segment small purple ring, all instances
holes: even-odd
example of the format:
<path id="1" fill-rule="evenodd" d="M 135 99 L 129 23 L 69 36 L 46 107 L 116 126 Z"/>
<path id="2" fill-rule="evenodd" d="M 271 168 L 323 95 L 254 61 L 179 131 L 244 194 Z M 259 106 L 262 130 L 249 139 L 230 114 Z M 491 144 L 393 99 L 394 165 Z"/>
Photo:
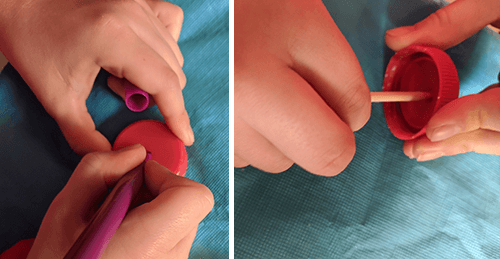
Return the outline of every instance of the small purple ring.
<path id="1" fill-rule="evenodd" d="M 127 107 L 132 111 L 136 112 L 140 112 L 144 110 L 148 107 L 149 103 L 149 94 L 130 83 L 127 80 L 124 86 L 125 92 L 125 102 Z"/>

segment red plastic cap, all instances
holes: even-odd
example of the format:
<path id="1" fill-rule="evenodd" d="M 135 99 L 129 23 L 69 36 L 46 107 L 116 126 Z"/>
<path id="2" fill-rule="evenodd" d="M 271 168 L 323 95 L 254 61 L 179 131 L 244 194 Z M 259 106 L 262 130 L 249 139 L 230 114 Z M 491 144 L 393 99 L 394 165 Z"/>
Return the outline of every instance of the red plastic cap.
<path id="1" fill-rule="evenodd" d="M 383 103 L 384 111 L 386 120 L 389 128 L 395 137 L 404 140 L 414 139 L 425 134 L 425 127 L 432 116 L 443 106 L 458 97 L 459 93 L 459 80 L 457 71 L 451 58 L 443 51 L 434 47 L 418 45 L 412 45 L 397 52 L 391 59 L 387 67 L 383 84 L 383 91 L 416 91 L 429 92 L 432 94 L 432 98 L 420 101 L 396 103 Z"/>
<path id="2" fill-rule="evenodd" d="M 188 163 L 187 153 L 183 142 L 174 135 L 168 128 L 166 124 L 153 120 L 143 120 L 131 124 L 120 133 L 114 143 L 113 150 L 117 150 L 135 144 L 139 143 L 145 147 L 147 151 L 151 153 L 151 159 L 157 162 L 167 168 L 175 174 L 181 176 L 185 175 Z"/>

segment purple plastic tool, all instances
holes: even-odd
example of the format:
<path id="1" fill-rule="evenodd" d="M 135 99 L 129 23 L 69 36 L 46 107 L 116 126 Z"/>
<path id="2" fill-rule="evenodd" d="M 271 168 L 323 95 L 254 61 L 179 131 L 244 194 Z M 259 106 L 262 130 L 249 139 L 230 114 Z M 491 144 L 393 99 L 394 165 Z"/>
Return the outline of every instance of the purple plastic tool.
<path id="1" fill-rule="evenodd" d="M 145 161 L 124 175 L 120 179 L 94 216 L 90 223 L 78 238 L 64 258 L 67 259 L 99 259 L 112 237 L 124 218 L 132 201 L 137 194 L 143 182 L 144 174 L 144 168 L 145 164 L 152 156 L 148 153 Z"/>
<path id="2" fill-rule="evenodd" d="M 127 80 L 124 86 L 125 92 L 125 102 L 127 107 L 132 111 L 136 112 L 140 112 L 144 110 L 148 107 L 149 103 L 149 94 L 135 86 L 128 81 Z"/>

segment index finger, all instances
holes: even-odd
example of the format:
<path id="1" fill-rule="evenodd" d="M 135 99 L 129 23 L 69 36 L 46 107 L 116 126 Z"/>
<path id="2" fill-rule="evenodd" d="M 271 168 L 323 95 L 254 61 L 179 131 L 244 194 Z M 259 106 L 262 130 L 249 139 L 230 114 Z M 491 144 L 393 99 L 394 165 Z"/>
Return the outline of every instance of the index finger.
<path id="1" fill-rule="evenodd" d="M 462 97 L 451 102 L 444 106 L 434 114 L 432 118 L 430 119 L 426 128 L 426 134 L 430 140 L 434 142 L 439 141 L 460 133 L 471 132 L 480 129 L 484 129 L 494 131 L 500 131 L 500 106 L 498 103 L 500 96 L 500 88 L 495 88 L 479 94 L 470 95 Z"/>
<path id="2" fill-rule="evenodd" d="M 109 72 L 119 78 L 125 78 L 132 83 L 150 94 L 154 99 L 167 124 L 173 133 L 183 141 L 185 145 L 191 145 L 194 141 L 194 137 L 184 103 L 182 92 L 177 75 L 162 57 L 134 34 L 130 33 L 121 36 L 126 44 L 121 43 L 112 47 L 113 51 L 102 52 L 101 57 L 98 61 L 98 65 L 102 67 Z M 116 43 L 115 40 L 110 42 Z"/>
<path id="3" fill-rule="evenodd" d="M 148 161 L 145 166 L 144 175 L 144 183 L 149 190 L 155 197 L 152 201 L 143 204 L 133 209 L 129 212 L 111 241 L 105 253 L 113 254 L 116 258 L 116 252 L 124 252 L 120 247 L 123 242 L 132 243 L 137 247 L 144 251 L 157 251 L 159 257 L 174 248 L 184 237 L 188 236 L 199 223 L 209 212 L 212 208 L 214 204 L 213 196 L 209 189 L 203 185 L 186 178 L 173 174 L 164 167 L 153 161 Z"/>
<path id="4" fill-rule="evenodd" d="M 239 88 L 235 90 L 235 112 L 250 126 L 263 136 L 287 157 L 309 172 L 320 175 L 329 176 L 337 175 L 346 167 L 353 157 L 355 152 L 354 133 L 321 98 L 303 78 L 286 66 L 273 65 L 267 57 L 265 62 L 255 62 L 257 65 L 250 69 L 250 73 L 258 76 L 239 80 L 234 84 Z"/>
<path id="5" fill-rule="evenodd" d="M 88 112 L 84 102 L 75 101 L 73 102 L 66 102 L 67 104 L 64 111 L 52 112 L 51 110 L 52 115 L 56 121 L 69 145 L 76 153 L 82 156 L 86 155 L 87 153 L 101 151 L 111 151 L 111 146 L 109 142 L 100 132 L 96 130 L 94 122 L 91 116 Z"/>
<path id="6" fill-rule="evenodd" d="M 396 51 L 413 44 L 428 44 L 445 49 L 455 46 L 471 36 L 489 24 L 497 20 L 500 13 L 500 1 L 493 0 L 493 1 L 458 0 L 431 14 L 423 20 L 412 26 L 401 27 L 387 31 L 385 38 L 387 45 L 392 49 Z"/>
<path id="7" fill-rule="evenodd" d="M 325 101 L 345 123 L 349 125 L 353 131 L 359 130 L 368 121 L 371 111 L 371 106 L 369 90 L 362 71 L 356 56 L 348 43 L 330 16 L 324 5 L 316 7 L 319 14 L 305 14 L 312 17 L 306 17 L 311 21 L 309 25 L 297 35 L 295 45 L 292 49 L 291 54 L 294 61 L 291 67 L 310 83 L 313 88 L 318 92 Z"/>

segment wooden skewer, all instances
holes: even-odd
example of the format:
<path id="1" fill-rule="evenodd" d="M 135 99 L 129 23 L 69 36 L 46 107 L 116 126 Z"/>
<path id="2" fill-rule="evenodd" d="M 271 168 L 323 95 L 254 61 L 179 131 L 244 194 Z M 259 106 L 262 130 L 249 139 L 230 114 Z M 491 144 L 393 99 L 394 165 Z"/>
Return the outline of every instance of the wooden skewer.
<path id="1" fill-rule="evenodd" d="M 418 101 L 430 98 L 432 96 L 430 93 L 426 92 L 397 92 L 395 91 L 391 92 L 387 91 L 389 92 L 371 92 L 371 101 L 372 103 L 377 102 L 403 102 Z"/>

